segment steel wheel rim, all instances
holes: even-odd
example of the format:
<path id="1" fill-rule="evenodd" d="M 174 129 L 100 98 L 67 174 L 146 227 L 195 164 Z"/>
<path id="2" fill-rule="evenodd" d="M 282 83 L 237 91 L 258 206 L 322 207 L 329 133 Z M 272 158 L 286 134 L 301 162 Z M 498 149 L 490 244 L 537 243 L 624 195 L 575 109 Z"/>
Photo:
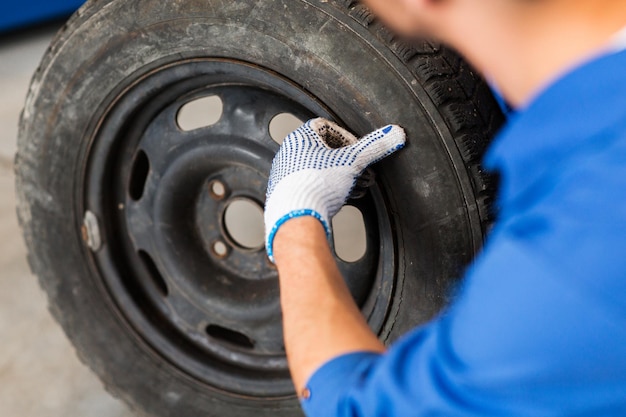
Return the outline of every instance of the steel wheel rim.
<path id="1" fill-rule="evenodd" d="M 293 395 L 282 344 L 276 271 L 266 260 L 264 250 L 237 247 L 223 230 L 222 220 L 225 206 L 235 199 L 243 198 L 262 206 L 269 167 L 278 146 L 269 136 L 269 119 L 280 112 L 288 112 L 304 120 L 317 115 L 341 120 L 303 89 L 273 72 L 239 61 L 211 59 L 195 59 L 165 64 L 132 77 L 111 96 L 96 117 L 82 192 L 83 210 L 97 213 L 105 245 L 91 255 L 105 291 L 136 335 L 154 351 L 188 375 L 226 392 L 261 397 L 283 397 Z M 395 283 L 395 243 L 383 192 L 375 184 L 364 198 L 351 202 L 363 212 L 368 233 L 368 254 L 356 263 L 338 262 L 372 329 L 380 331 L 387 315 Z M 182 134 L 173 118 L 183 104 L 194 98 L 218 94 L 224 104 L 224 112 L 219 122 L 205 129 Z M 141 151 L 145 153 L 150 167 L 141 192 L 133 194 L 131 183 Z M 216 180 L 227 186 L 225 196 L 215 196 L 210 187 Z M 217 238 L 227 245 L 227 254 L 224 258 L 212 248 Z M 367 270 L 372 274 L 362 279 Z M 237 269 L 243 262 L 248 266 Z"/>

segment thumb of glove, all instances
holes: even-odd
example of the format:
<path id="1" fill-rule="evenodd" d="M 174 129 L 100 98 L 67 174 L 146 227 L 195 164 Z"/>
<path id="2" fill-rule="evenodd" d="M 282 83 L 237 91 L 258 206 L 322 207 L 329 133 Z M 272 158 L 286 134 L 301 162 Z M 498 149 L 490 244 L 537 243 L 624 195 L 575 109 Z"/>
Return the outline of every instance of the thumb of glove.
<path id="1" fill-rule="evenodd" d="M 354 166 L 360 171 L 364 170 L 368 166 L 377 162 L 403 148 L 406 143 L 406 135 L 404 129 L 397 125 L 389 125 L 373 132 L 363 137 L 357 143 L 350 145 L 351 151 L 350 153 L 354 152 L 355 158 Z"/>

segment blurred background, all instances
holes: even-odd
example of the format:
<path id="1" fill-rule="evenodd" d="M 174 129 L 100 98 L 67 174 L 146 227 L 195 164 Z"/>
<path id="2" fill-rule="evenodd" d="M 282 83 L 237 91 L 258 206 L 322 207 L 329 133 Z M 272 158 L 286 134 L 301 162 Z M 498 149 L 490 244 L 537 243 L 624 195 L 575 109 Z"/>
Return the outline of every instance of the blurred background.
<path id="1" fill-rule="evenodd" d="M 128 417 L 133 416 L 123 404 L 106 393 L 98 379 L 78 360 L 72 347 L 60 328 L 47 312 L 47 301 L 35 278 L 30 272 L 26 262 L 26 254 L 15 214 L 14 180 L 12 164 L 16 147 L 17 125 L 30 80 L 51 39 L 69 14 L 81 4 L 83 0 L 52 0 L 23 2 L 4 0 L 0 3 L 0 237 L 0 347 L 0 417 Z"/>

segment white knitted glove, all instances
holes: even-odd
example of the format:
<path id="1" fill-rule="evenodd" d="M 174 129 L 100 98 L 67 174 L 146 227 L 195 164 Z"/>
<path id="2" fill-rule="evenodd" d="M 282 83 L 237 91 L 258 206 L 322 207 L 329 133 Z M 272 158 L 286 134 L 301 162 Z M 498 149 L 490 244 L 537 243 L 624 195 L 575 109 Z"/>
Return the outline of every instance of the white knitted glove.
<path id="1" fill-rule="evenodd" d="M 273 263 L 273 240 L 280 226 L 293 217 L 310 216 L 317 218 L 323 225 L 329 238 L 331 234 L 330 221 L 346 201 L 358 177 L 367 166 L 378 161 L 400 149 L 405 146 L 405 132 L 400 126 L 390 125 L 367 135 L 360 140 L 339 126 L 325 119 L 320 118 L 309 121 L 295 131 L 288 135 L 274 159 L 267 190 L 265 210 L 265 241 L 268 256 Z"/>

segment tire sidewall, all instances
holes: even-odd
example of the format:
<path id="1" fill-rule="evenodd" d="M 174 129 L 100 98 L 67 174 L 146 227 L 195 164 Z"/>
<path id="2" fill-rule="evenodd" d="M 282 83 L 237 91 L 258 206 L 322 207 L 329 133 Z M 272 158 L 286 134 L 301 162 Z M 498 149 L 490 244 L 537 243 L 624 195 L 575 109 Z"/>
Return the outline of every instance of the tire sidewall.
<path id="1" fill-rule="evenodd" d="M 313 94 L 359 135 L 391 122 L 405 126 L 410 139 L 406 149 L 378 165 L 379 180 L 389 205 L 397 243 L 396 290 L 382 337 L 394 340 L 415 324 L 425 322 L 443 306 L 450 282 L 470 260 L 475 250 L 474 226 L 469 222 L 466 190 L 470 180 L 454 166 L 457 158 L 452 136 L 417 80 L 382 44 L 364 34 L 356 22 L 348 24 L 331 5 L 314 6 L 312 2 L 284 0 L 262 4 L 242 1 L 226 2 L 217 10 L 204 1 L 168 2 L 114 0 L 84 21 L 75 21 L 76 27 L 54 54 L 26 106 L 20 137 L 18 164 L 19 210 L 33 266 L 50 298 L 51 310 L 77 347 L 79 354 L 117 395 L 144 412 L 161 416 L 175 415 L 288 416 L 300 413 L 295 398 L 268 401 L 242 398 L 211 389 L 168 365 L 132 331 L 108 294 L 79 232 L 85 208 L 80 200 L 84 172 L 98 120 L 113 103 L 113 98 L 136 79 L 168 63 L 196 57 L 219 57 L 244 61 L 275 71 Z"/>

